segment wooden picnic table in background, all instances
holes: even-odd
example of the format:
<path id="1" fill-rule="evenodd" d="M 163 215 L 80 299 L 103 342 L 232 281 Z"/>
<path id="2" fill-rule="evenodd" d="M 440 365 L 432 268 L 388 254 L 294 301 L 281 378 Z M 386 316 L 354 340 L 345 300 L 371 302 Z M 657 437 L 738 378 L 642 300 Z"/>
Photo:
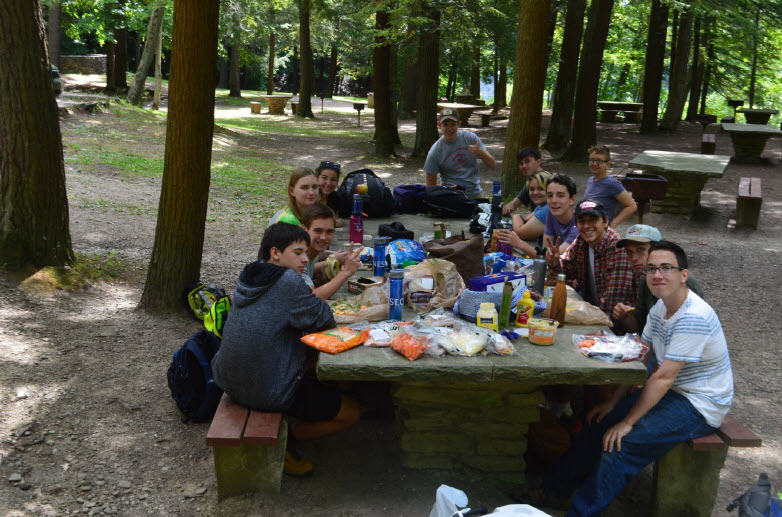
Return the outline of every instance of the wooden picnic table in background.
<path id="1" fill-rule="evenodd" d="M 640 117 L 643 107 L 643 103 L 611 101 L 597 101 L 597 106 L 601 112 L 601 121 L 606 122 L 616 122 L 616 115 L 620 112 L 624 112 L 626 122 L 636 123 L 640 121 Z"/>
<path id="2" fill-rule="evenodd" d="M 734 156 L 736 161 L 747 163 L 758 163 L 767 141 L 770 137 L 782 135 L 782 131 L 778 127 L 765 124 L 750 124 L 722 123 L 721 126 L 723 131 L 730 134 L 734 148 Z"/>

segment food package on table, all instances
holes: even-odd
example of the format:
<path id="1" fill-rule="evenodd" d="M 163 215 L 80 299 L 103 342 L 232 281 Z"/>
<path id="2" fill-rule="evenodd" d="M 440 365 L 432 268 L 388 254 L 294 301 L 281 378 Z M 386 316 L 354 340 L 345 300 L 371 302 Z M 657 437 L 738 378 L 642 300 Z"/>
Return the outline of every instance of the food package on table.
<path id="1" fill-rule="evenodd" d="M 609 316 L 603 312 L 600 308 L 585 301 L 571 286 L 567 286 L 567 296 L 565 324 L 588 325 L 604 325 L 610 327 L 614 326 Z M 550 303 L 540 316 L 542 318 L 550 318 Z"/>
<path id="2" fill-rule="evenodd" d="M 382 286 L 371 286 L 359 295 L 341 298 L 329 301 L 336 323 L 341 324 L 351 324 L 362 320 L 373 321 L 379 321 L 387 319 L 389 315 L 388 296 L 384 291 Z"/>
<path id="3" fill-rule="evenodd" d="M 623 336 L 617 336 L 601 331 L 589 334 L 575 334 L 572 336 L 573 344 L 579 348 L 583 355 L 608 362 L 625 362 L 637 359 L 642 359 L 648 350 L 648 346 L 641 339 L 637 334 L 627 334 Z"/>
<path id="4" fill-rule="evenodd" d="M 460 356 L 474 356 L 484 351 L 488 345 L 493 333 L 483 328 L 473 324 L 465 322 L 459 322 L 452 330 L 443 333 L 446 339 L 437 342 L 450 354 Z"/>
<path id="5" fill-rule="evenodd" d="M 401 330 L 394 339 L 391 344 L 391 348 L 406 357 L 409 361 L 413 361 L 417 359 L 423 354 L 427 347 L 429 340 L 426 336 L 420 335 L 414 336 L 410 334 L 405 330 Z"/>
<path id="6" fill-rule="evenodd" d="M 377 347 L 389 347 L 393 340 L 404 327 L 412 324 L 414 322 L 382 321 L 381 322 L 370 325 L 368 339 L 364 342 L 364 346 Z"/>
<path id="7" fill-rule="evenodd" d="M 486 349 L 488 353 L 499 355 L 511 355 L 517 352 L 514 346 L 508 338 L 500 334 L 493 334 L 490 339 Z"/>
<path id="8" fill-rule="evenodd" d="M 428 325 L 434 327 L 449 327 L 451 328 L 461 320 L 451 311 L 443 308 L 439 308 L 431 312 L 423 314 L 419 316 L 421 320 Z"/>
<path id="9" fill-rule="evenodd" d="M 425 259 L 426 253 L 423 247 L 418 241 L 407 239 L 397 239 L 390 242 L 387 246 L 386 252 L 389 259 L 389 263 L 392 268 L 405 268 L 411 265 L 416 264 Z"/>
<path id="10" fill-rule="evenodd" d="M 302 342 L 320 351 L 335 354 L 339 353 L 362 344 L 366 339 L 369 333 L 369 327 L 361 331 L 353 330 L 347 327 L 338 327 L 333 329 L 307 335 L 301 338 Z"/>
<path id="11" fill-rule="evenodd" d="M 456 267 L 453 263 L 442 259 L 427 259 L 417 264 L 409 267 L 406 271 L 405 278 L 408 282 L 406 297 L 407 302 L 415 311 L 420 313 L 443 307 L 448 308 L 453 307 L 459 296 L 465 288 L 465 284 Z M 415 303 L 411 297 L 414 292 L 431 292 L 432 296 L 427 303 Z M 427 289 L 430 276 L 433 280 L 433 287 L 431 291 Z"/>

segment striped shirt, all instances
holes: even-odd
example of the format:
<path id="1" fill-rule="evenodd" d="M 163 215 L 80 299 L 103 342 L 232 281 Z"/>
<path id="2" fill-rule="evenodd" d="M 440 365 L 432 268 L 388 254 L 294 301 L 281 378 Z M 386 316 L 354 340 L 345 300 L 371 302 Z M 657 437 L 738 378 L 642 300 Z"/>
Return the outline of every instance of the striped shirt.
<path id="1" fill-rule="evenodd" d="M 690 290 L 687 299 L 671 318 L 666 319 L 666 308 L 662 300 L 658 300 L 650 312 L 642 337 L 645 342 L 652 344 L 658 366 L 665 360 L 680 361 L 686 363 L 676 377 L 672 389 L 687 398 L 711 426 L 719 427 L 730 408 L 733 396 L 733 377 L 727 344 L 720 321 L 712 308 L 696 294 Z"/>

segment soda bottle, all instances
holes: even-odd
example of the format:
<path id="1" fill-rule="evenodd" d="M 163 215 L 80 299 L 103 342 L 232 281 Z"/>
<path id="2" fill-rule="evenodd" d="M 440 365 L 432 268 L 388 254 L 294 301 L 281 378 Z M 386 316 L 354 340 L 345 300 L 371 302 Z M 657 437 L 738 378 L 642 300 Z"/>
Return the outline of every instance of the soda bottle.
<path id="1" fill-rule="evenodd" d="M 563 327 L 565 323 L 566 308 L 567 302 L 567 290 L 565 282 L 566 278 L 566 274 L 558 274 L 556 283 L 551 300 L 551 309 L 550 314 L 551 318 L 559 323 L 559 328 Z"/>
<path id="2" fill-rule="evenodd" d="M 357 193 L 353 195 L 353 208 L 349 223 L 349 239 L 350 243 L 363 244 L 363 196 Z"/>
<path id="3" fill-rule="evenodd" d="M 403 269 L 392 269 L 389 274 L 389 320 L 396 321 L 402 321 L 402 312 L 404 301 L 403 293 L 404 271 Z"/>

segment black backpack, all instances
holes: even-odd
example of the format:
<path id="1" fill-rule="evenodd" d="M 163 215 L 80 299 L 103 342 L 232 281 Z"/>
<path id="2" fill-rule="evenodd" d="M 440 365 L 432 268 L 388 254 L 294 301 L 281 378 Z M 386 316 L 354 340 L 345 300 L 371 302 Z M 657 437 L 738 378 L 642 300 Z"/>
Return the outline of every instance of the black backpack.
<path id="1" fill-rule="evenodd" d="M 423 200 L 423 204 L 426 212 L 435 217 L 450 218 L 470 218 L 477 207 L 479 201 L 474 199 L 470 199 L 464 191 L 449 188 L 441 186 L 428 186 Z"/>
<path id="2" fill-rule="evenodd" d="M 353 205 L 353 196 L 356 192 L 356 185 L 367 184 L 368 191 L 364 198 L 363 211 L 368 217 L 389 217 L 394 212 L 394 199 L 390 189 L 384 183 L 371 169 L 361 169 L 347 174 L 338 188 L 329 198 L 336 195 L 336 204 L 339 216 L 343 218 L 350 217 Z"/>
<path id="3" fill-rule="evenodd" d="M 215 383 L 212 375 L 211 362 L 220 347 L 221 340 L 207 330 L 200 330 L 187 339 L 183 345 L 174 353 L 173 358 L 167 373 L 168 383 L 172 397 L 183 414 L 182 421 L 202 422 L 211 420 L 216 410 L 223 392 Z"/>

